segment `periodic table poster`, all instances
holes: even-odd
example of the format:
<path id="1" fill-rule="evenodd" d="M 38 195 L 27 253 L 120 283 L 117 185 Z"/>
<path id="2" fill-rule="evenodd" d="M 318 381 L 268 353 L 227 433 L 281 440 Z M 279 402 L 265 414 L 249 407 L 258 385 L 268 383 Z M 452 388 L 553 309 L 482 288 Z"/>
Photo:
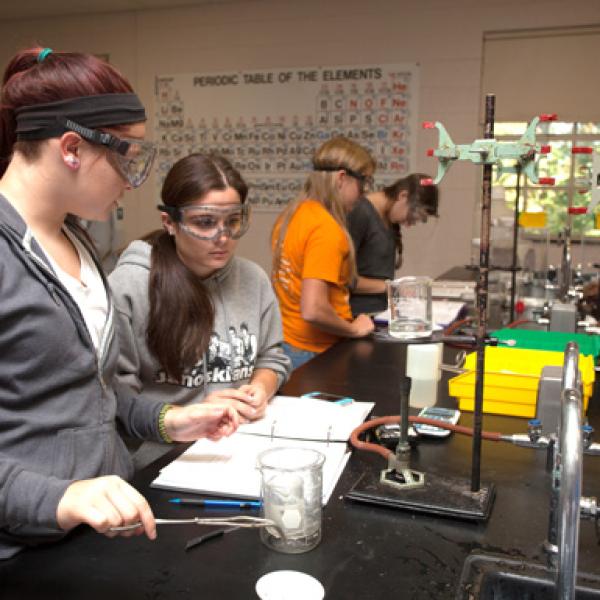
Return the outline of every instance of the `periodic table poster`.
<path id="1" fill-rule="evenodd" d="M 369 149 L 377 161 L 376 183 L 382 186 L 414 170 L 418 104 L 418 66 L 413 64 L 387 64 L 385 65 L 316 67 L 247 71 L 180 74 L 157 77 L 155 85 L 156 139 L 159 145 L 157 182 L 160 187 L 168 170 L 174 162 L 192 152 L 214 152 L 224 155 L 242 174 L 250 186 L 249 198 L 255 209 L 278 211 L 299 193 L 312 166 L 311 159 L 315 149 L 326 140 L 336 135 L 345 135 Z"/>

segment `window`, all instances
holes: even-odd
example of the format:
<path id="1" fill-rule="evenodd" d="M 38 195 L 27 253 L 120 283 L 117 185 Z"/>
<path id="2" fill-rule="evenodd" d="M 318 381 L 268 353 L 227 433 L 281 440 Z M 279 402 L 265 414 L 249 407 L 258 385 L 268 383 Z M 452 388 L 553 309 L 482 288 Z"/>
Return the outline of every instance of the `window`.
<path id="1" fill-rule="evenodd" d="M 554 186 L 535 185 L 522 175 L 519 205 L 520 211 L 538 212 L 543 210 L 546 214 L 546 226 L 550 235 L 559 235 L 568 224 L 569 216 L 566 209 L 572 206 L 587 206 L 591 201 L 591 193 L 590 189 L 592 154 L 572 154 L 572 147 L 592 147 L 596 153 L 600 150 L 600 123 L 562 122 L 551 122 L 538 125 L 537 143 L 551 145 L 551 153 L 539 160 L 539 177 L 553 177 L 556 181 Z M 600 238 L 600 230 L 596 229 L 595 215 L 571 215 L 571 232 L 573 237 Z M 517 141 L 526 129 L 527 123 L 521 122 L 497 122 L 494 127 L 495 137 L 498 141 Z M 504 186 L 508 206 L 514 211 L 516 193 L 516 173 L 504 173 L 495 184 Z M 528 230 L 532 235 L 547 234 L 545 230 Z M 505 166 L 514 166 L 507 162 Z"/>

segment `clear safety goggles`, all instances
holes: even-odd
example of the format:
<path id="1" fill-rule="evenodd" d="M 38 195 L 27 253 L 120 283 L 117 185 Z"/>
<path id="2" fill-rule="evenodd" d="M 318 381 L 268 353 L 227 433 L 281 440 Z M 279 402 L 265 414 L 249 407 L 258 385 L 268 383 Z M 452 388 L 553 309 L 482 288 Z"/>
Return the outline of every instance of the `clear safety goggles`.
<path id="1" fill-rule="evenodd" d="M 156 154 L 156 147 L 152 142 L 130 138 L 121 138 L 105 132 L 85 127 L 74 122 L 69 119 L 65 119 L 65 127 L 77 133 L 85 140 L 105 147 L 111 151 L 108 155 L 108 160 L 117 171 L 133 188 L 137 188 L 147 179 Z"/>
<path id="2" fill-rule="evenodd" d="M 357 181 L 359 188 L 361 194 L 367 192 L 374 190 L 374 180 L 373 176 L 364 174 L 348 168 L 344 166 L 315 166 L 316 171 L 334 172 L 339 171 L 343 171 Z"/>
<path id="3" fill-rule="evenodd" d="M 158 209 L 168 214 L 174 221 L 178 223 L 181 229 L 191 236 L 204 241 L 213 241 L 224 235 L 232 239 L 240 239 L 249 228 L 250 204 L 242 204 L 231 207 L 224 207 L 209 205 L 194 205 L 178 207 L 159 205 Z"/>
<path id="4" fill-rule="evenodd" d="M 360 191 L 362 193 L 373 191 L 374 187 L 374 178 L 369 175 L 365 175 L 347 168 L 343 168 L 347 174 L 356 179 L 359 185 Z"/>

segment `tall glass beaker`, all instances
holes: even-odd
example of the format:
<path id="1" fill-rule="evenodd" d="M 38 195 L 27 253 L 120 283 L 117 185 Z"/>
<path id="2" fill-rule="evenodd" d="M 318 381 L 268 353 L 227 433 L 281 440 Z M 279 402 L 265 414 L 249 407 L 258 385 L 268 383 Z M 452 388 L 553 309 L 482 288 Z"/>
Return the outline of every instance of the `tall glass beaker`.
<path id="1" fill-rule="evenodd" d="M 426 337 L 432 335 L 432 279 L 424 276 L 409 276 L 387 281 L 388 303 L 390 314 L 388 329 L 391 336 L 402 339 Z"/>

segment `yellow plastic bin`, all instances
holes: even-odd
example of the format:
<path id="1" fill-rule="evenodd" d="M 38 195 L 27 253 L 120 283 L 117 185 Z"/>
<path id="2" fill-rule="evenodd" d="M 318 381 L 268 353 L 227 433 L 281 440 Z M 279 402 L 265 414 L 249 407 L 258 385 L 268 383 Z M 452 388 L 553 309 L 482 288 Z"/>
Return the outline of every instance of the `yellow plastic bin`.
<path id="1" fill-rule="evenodd" d="M 485 367 L 483 405 L 483 412 L 488 413 L 530 418 L 535 417 L 537 392 L 542 369 L 547 365 L 562 366 L 564 359 L 563 352 L 557 352 L 499 347 L 487 347 L 485 351 Z M 468 354 L 464 366 L 468 371 L 449 380 L 449 394 L 458 398 L 460 410 L 474 411 L 475 386 L 476 352 Z M 585 412 L 592 392 L 595 377 L 593 356 L 579 356 L 579 369 L 581 373 L 583 386 L 583 404 Z"/>

